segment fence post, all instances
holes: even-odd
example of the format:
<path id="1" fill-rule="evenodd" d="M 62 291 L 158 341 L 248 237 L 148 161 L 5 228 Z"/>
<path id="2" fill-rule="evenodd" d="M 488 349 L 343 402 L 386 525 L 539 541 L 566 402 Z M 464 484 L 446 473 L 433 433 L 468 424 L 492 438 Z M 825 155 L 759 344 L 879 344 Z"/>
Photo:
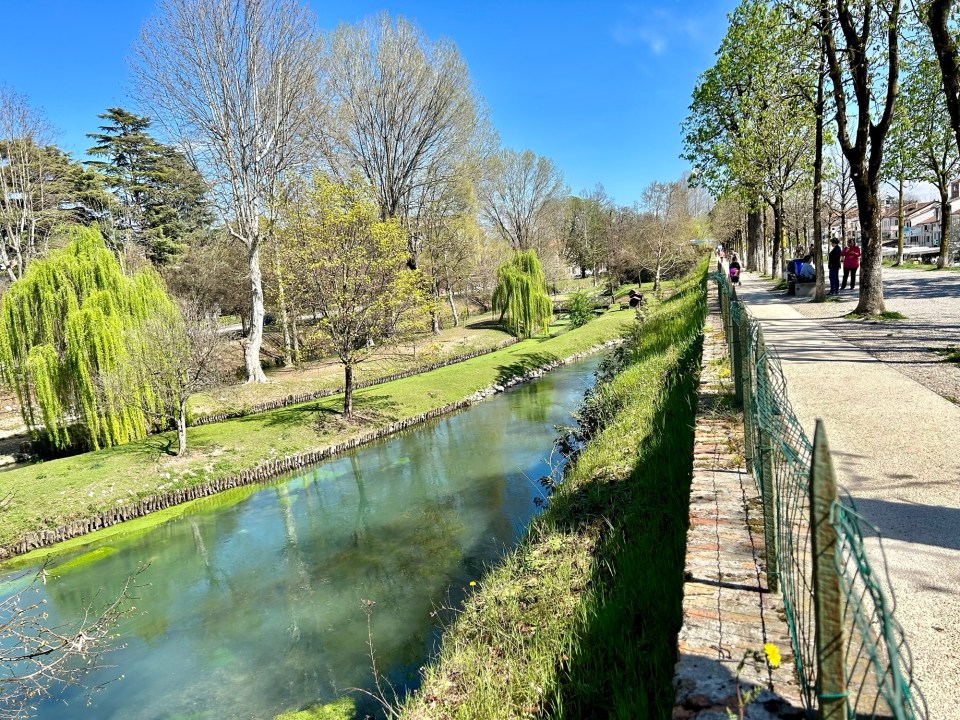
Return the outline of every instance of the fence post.
<path id="1" fill-rule="evenodd" d="M 743 349 L 741 339 L 742 334 L 741 327 L 745 321 L 744 315 L 745 309 L 734 297 L 732 304 L 731 337 L 732 355 L 731 372 L 734 382 L 735 401 L 738 406 L 742 406 L 744 400 L 742 371 L 743 367 Z"/>
<path id="2" fill-rule="evenodd" d="M 752 349 L 749 317 L 746 314 L 745 308 L 742 307 L 739 325 L 739 335 L 742 407 L 743 411 L 744 441 L 744 450 L 745 464 L 749 472 L 756 478 L 756 471 L 753 464 L 755 439 L 752 401 L 753 395 L 753 370 L 754 356 Z"/>
<path id="3" fill-rule="evenodd" d="M 764 536 L 767 580 L 768 590 L 772 593 L 779 593 L 779 565 L 777 515 L 777 493 L 773 453 L 774 449 L 769 428 L 763 428 L 763 422 L 758 423 L 760 462 L 760 485 L 764 518 Z M 758 328 L 757 359 L 757 382 L 769 382 L 766 371 L 766 350 L 762 330 Z"/>
<path id="4" fill-rule="evenodd" d="M 830 521 L 831 508 L 837 499 L 836 479 L 823 423 L 818 418 L 815 429 L 810 476 L 810 526 L 813 561 L 813 595 L 815 614 L 815 639 L 817 655 L 817 690 L 821 720 L 842 720 L 846 718 L 847 693 L 844 654 L 845 645 L 842 621 L 841 593 L 835 554 L 837 539 L 835 530 Z"/>

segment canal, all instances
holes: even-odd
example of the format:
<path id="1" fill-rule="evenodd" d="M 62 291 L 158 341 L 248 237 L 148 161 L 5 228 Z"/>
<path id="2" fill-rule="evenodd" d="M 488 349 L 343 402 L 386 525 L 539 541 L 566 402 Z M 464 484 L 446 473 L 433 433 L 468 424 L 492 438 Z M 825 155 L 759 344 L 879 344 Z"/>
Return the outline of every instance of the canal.
<path id="1" fill-rule="evenodd" d="M 38 705 L 37 716 L 45 720 L 271 719 L 278 713 L 330 701 L 357 688 L 372 690 L 373 678 L 367 639 L 372 636 L 379 671 L 402 693 L 419 684 L 419 669 L 438 646 L 440 620 L 471 591 L 471 585 L 517 541 L 534 512 L 558 424 L 569 424 L 601 358 L 595 355 L 469 408 L 267 484 L 242 488 L 199 501 L 181 517 L 148 529 L 97 541 L 50 561 L 52 579 L 39 589 L 51 624 L 72 622 L 89 602 L 103 602 L 119 593 L 127 577 L 142 567 L 134 610 L 119 623 L 117 645 L 103 660 L 112 667 L 97 669 L 86 678 L 87 687 L 104 686 L 93 694 L 81 688 L 62 688 Z M 7 596 L 26 583 L 23 569 L 0 577 L 0 594 Z M 353 692 L 361 712 L 376 713 L 377 705 L 361 693 Z"/>

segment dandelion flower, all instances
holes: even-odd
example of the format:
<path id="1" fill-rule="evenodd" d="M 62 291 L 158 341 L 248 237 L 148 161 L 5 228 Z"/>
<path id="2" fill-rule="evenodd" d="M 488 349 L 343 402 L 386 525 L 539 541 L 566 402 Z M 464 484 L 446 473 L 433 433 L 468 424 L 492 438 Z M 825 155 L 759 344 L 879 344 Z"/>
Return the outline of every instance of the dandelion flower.
<path id="1" fill-rule="evenodd" d="M 763 646 L 764 653 L 770 666 L 773 668 L 778 668 L 781 662 L 781 656 L 779 650 L 775 644 L 768 643 Z"/>
<path id="2" fill-rule="evenodd" d="M 476 581 L 471 580 L 469 583 L 470 586 L 472 587 L 476 586 Z"/>

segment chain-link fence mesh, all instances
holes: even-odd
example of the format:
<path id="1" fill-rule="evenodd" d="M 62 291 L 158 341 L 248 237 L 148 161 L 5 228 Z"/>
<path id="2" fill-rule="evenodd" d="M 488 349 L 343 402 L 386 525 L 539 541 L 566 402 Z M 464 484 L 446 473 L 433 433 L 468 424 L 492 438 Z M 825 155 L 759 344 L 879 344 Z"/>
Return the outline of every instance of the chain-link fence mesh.
<path id="1" fill-rule="evenodd" d="M 901 626 L 895 619 L 882 547 L 877 530 L 856 513 L 849 497 L 829 499 L 829 525 L 832 530 L 834 581 L 839 583 L 838 607 L 830 612 L 840 618 L 839 635 L 832 640 L 822 639 L 818 650 L 817 611 L 811 507 L 811 484 L 814 448 L 791 408 L 777 352 L 765 346 L 762 329 L 740 300 L 723 271 L 715 274 L 731 366 L 739 397 L 743 396 L 746 460 L 763 500 L 767 582 L 771 591 L 781 590 L 804 704 L 811 714 L 841 700 L 849 720 L 868 718 L 922 719 L 927 717 L 924 701 L 912 676 L 912 661 Z M 820 677 L 818 661 L 831 652 L 842 656 L 842 677 Z M 824 689 L 841 687 L 843 692 L 831 693 Z M 821 601 L 827 594 L 820 585 Z"/>

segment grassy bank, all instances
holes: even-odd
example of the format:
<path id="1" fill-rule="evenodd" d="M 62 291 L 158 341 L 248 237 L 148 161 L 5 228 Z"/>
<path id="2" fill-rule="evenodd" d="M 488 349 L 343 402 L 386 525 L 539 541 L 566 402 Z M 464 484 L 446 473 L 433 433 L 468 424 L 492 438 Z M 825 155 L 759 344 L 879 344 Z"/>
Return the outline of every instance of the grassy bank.
<path id="1" fill-rule="evenodd" d="M 633 314 L 626 312 L 610 312 L 585 326 L 552 337 L 531 339 L 499 351 L 423 374 L 358 391 L 353 402 L 362 422 L 346 424 L 339 419 L 342 398 L 338 396 L 211 425 L 191 428 L 188 434 L 189 452 L 183 457 L 168 454 L 177 444 L 173 434 L 155 435 L 141 442 L 0 472 L 0 498 L 4 503 L 0 528 L 0 545 L 7 545 L 26 533 L 57 526 L 135 502 L 140 499 L 226 477 L 269 460 L 338 443 L 401 420 L 461 400 L 494 383 L 588 349 L 625 333 Z"/>
<path id="2" fill-rule="evenodd" d="M 500 328 L 486 326 L 493 319 L 491 315 L 485 315 L 460 327 L 443 329 L 438 335 L 426 335 L 408 343 L 383 347 L 370 359 L 355 368 L 354 379 L 358 383 L 381 378 L 400 372 L 424 368 L 434 363 L 474 351 L 493 350 L 511 336 Z M 334 358 L 309 362 L 298 368 L 274 368 L 267 371 L 270 382 L 266 384 L 254 384 L 240 383 L 224 386 L 192 396 L 187 404 L 191 415 L 198 416 L 241 412 L 260 403 L 279 400 L 288 396 L 343 387 L 343 366 Z"/>
<path id="3" fill-rule="evenodd" d="M 704 308 L 703 266 L 695 277 L 685 282 L 674 296 L 655 306 L 618 355 L 620 371 L 587 402 L 582 413 L 592 431 L 590 441 L 550 500 L 549 508 L 533 523 L 524 541 L 500 566 L 478 580 L 477 590 L 445 635 L 438 660 L 427 669 L 422 687 L 402 708 L 405 719 L 442 718 L 592 717 L 667 718 L 672 708 L 672 680 L 676 635 L 681 622 L 682 578 L 692 457 L 695 395 Z"/>

